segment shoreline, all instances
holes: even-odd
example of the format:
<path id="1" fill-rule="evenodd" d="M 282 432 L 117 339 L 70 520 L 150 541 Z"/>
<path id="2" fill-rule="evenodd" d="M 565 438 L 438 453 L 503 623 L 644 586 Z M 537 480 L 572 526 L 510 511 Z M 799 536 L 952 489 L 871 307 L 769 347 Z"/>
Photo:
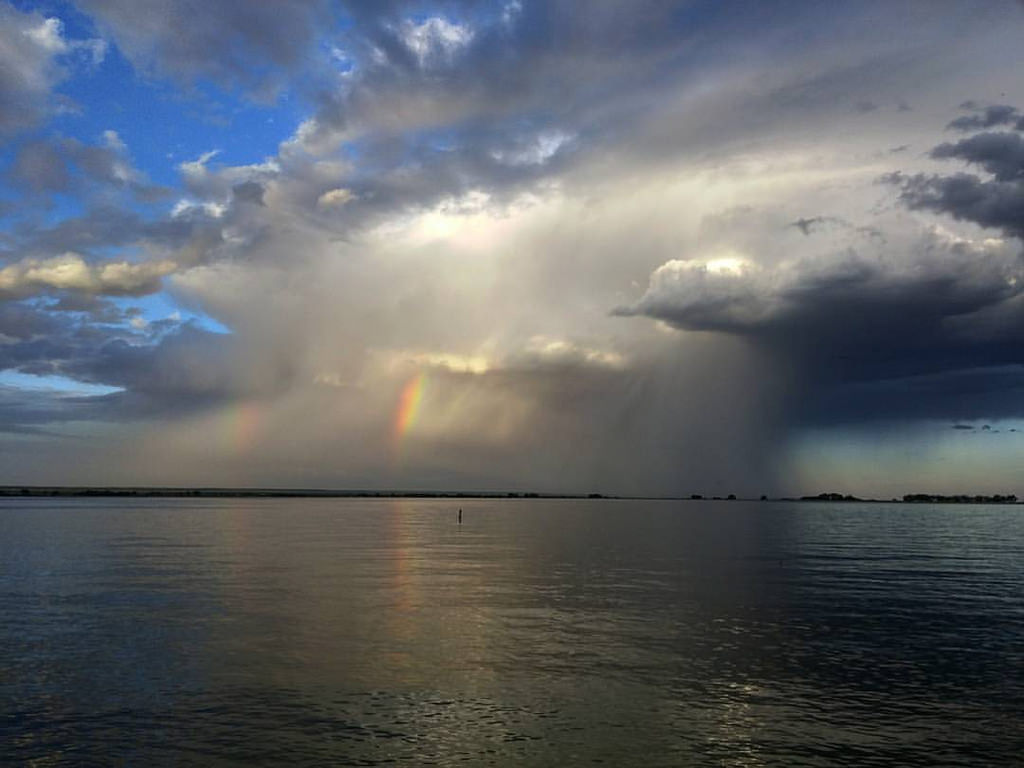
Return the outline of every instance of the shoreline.
<path id="1" fill-rule="evenodd" d="M 989 495 L 967 494 L 948 495 L 915 493 L 889 499 L 860 498 L 848 495 L 830 494 L 796 497 L 766 497 L 706 496 L 698 494 L 679 496 L 640 496 L 593 493 L 548 493 L 528 491 L 460 491 L 336 489 L 240 488 L 203 487 L 199 488 L 111 486 L 52 486 L 0 485 L 0 498 L 58 497 L 71 498 L 303 498 L 358 498 L 487 499 L 643 500 L 654 501 L 711 501 L 722 502 L 741 501 L 849 504 L 937 504 L 1013 505 L 1024 503 L 1012 495 Z"/>

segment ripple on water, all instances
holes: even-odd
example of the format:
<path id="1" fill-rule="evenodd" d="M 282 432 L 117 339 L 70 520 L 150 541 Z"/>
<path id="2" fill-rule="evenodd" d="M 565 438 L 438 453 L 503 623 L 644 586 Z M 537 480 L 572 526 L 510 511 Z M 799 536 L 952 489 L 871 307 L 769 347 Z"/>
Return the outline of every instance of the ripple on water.
<path id="1" fill-rule="evenodd" d="M 736 766 L 1013 765 L 1024 752 L 1024 517 L 1017 508 L 927 508 L 641 502 L 467 501 L 461 528 L 444 500 L 181 500 L 0 503 L 0 763 L 52 765 L 385 765 L 732 765 Z"/>

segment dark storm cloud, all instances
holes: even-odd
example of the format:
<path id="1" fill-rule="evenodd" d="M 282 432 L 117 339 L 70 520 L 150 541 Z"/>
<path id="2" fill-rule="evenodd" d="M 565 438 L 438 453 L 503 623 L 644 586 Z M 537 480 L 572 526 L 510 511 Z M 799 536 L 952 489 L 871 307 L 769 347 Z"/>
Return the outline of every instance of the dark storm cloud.
<path id="1" fill-rule="evenodd" d="M 900 200 L 910 208 L 948 214 L 959 220 L 972 222 L 986 228 L 999 229 L 1012 236 L 1024 238 L 1024 183 L 1020 181 L 1005 181 L 984 180 L 973 174 L 960 173 L 948 176 L 919 174 L 907 175 L 897 173 L 886 177 L 886 180 L 900 187 Z"/>
<path id="2" fill-rule="evenodd" d="M 1007 105 L 992 105 L 981 107 L 972 102 L 967 102 L 961 107 L 976 113 L 957 118 L 950 122 L 946 128 L 953 130 L 966 131 L 991 128 L 998 126 L 1014 126 L 1018 130 L 1024 130 L 1024 116 L 1014 107 Z"/>
<path id="3" fill-rule="evenodd" d="M 815 402 L 804 418 L 826 424 L 857 423 L 882 419 L 892 421 L 932 420 L 939 421 L 951 418 L 978 420 L 1024 416 L 1024 408 L 1021 404 L 1024 393 L 1024 365 L 1002 366 L 956 370 L 943 373 L 875 381 L 843 383 Z M 954 429 L 974 429 L 968 425 L 957 424 Z"/>
<path id="4" fill-rule="evenodd" d="M 744 337 L 796 372 L 806 389 L 798 418 L 824 422 L 900 418 L 1024 416 L 1024 366 L 1024 272 L 1017 261 L 992 259 L 953 248 L 935 264 L 928 250 L 904 269 L 894 269 L 887 263 L 850 256 L 822 268 L 810 263 L 793 265 L 791 274 L 715 275 L 694 267 L 659 270 L 643 300 L 619 313 L 648 315 L 683 330 L 717 332 Z"/>
<path id="5" fill-rule="evenodd" d="M 724 333 L 745 338 L 797 372 L 805 388 L 794 418 L 823 423 L 872 420 L 1024 416 L 1024 262 L 1004 248 L 995 250 L 931 234 L 894 259 L 891 254 L 869 255 L 853 249 L 827 257 L 794 261 L 775 268 L 748 267 L 723 271 L 688 262 L 669 262 L 654 273 L 646 294 L 634 305 L 618 310 L 619 315 L 648 315 L 683 330 Z M 937 146 L 932 155 L 978 164 L 1000 179 L 984 180 L 969 174 L 904 176 L 896 173 L 887 180 L 900 186 L 900 199 L 910 208 L 932 210 L 1024 237 L 1024 187 L 1019 170 L 1023 159 L 1015 134 L 981 134 L 965 141 Z M 793 223 L 809 227 L 814 218 Z"/>
<path id="6" fill-rule="evenodd" d="M 935 259 L 935 246 L 924 246 L 916 262 L 895 268 L 890 262 L 849 253 L 822 266 L 815 260 L 790 265 L 785 269 L 720 274 L 686 263 L 670 263 L 656 272 L 647 293 L 638 304 L 619 313 L 649 315 L 682 329 L 713 331 L 747 335 L 807 356 L 821 355 L 820 364 L 869 375 L 929 364 L 944 367 L 942 359 L 956 336 L 965 336 L 962 354 L 969 358 L 976 347 L 971 338 L 972 317 L 986 309 L 1004 308 L 1024 290 L 1020 280 L 1024 273 L 1017 260 L 990 259 L 955 245 Z M 1007 329 L 985 329 L 996 338 Z M 996 360 L 1007 352 L 995 352 Z"/>
<path id="7" fill-rule="evenodd" d="M 991 178 L 961 172 L 949 175 L 931 174 L 891 174 L 884 179 L 900 188 L 900 199 L 910 208 L 949 214 L 957 219 L 972 222 L 983 227 L 1000 229 L 1012 236 L 1024 239 L 1024 139 L 1018 132 L 981 132 L 954 143 L 942 143 L 930 152 L 933 158 L 960 160 L 984 170 Z M 972 116 L 969 122 L 954 121 L 951 125 L 963 129 L 990 127 L 1015 121 L 1019 111 L 1012 107 L 1001 105 L 984 109 L 981 115 Z"/>
<path id="8" fill-rule="evenodd" d="M 1024 178 L 1024 139 L 1017 133 L 999 132 L 1001 133 L 982 133 L 955 143 L 944 143 L 934 148 L 930 153 L 931 157 L 938 159 L 961 159 L 970 164 L 979 166 L 1002 182 Z"/>

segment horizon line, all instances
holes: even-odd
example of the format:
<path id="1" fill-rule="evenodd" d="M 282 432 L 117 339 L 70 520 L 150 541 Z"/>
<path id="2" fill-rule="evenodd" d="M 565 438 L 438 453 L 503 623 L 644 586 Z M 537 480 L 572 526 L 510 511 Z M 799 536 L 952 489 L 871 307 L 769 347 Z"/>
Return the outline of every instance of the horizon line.
<path id="1" fill-rule="evenodd" d="M 1022 503 L 1015 494 L 953 494 L 907 493 L 899 497 L 874 498 L 827 492 L 815 495 L 742 497 L 735 494 L 721 495 L 688 494 L 680 495 L 656 495 L 614 494 L 595 492 L 555 492 L 499 490 L 356 489 L 271 487 L 197 486 L 109 486 L 0 484 L 0 497 L 119 497 L 182 498 L 186 497 L 239 498 L 460 498 L 477 499 L 560 499 L 682 501 L 725 501 L 867 503 L 950 503 L 1015 504 Z"/>

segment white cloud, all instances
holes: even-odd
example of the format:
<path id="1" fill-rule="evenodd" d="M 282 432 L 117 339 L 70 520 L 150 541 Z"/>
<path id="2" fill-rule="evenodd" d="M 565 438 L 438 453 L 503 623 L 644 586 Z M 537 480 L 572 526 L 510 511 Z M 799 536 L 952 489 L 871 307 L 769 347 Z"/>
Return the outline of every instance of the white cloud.
<path id="1" fill-rule="evenodd" d="M 410 350 L 400 350 L 384 354 L 386 365 L 391 371 L 404 370 L 410 367 L 416 367 L 439 368 L 454 373 L 482 374 L 494 367 L 494 363 L 485 354 L 464 354 L 453 352 Z"/>
<path id="2" fill-rule="evenodd" d="M 43 18 L 35 14 L 19 12 L 4 2 L 0 7 L 0 134 L 13 133 L 33 125 L 46 114 L 51 89 L 64 73 L 57 63 L 57 57 L 66 51 L 66 44 L 61 33 L 60 20 L 53 18 Z"/>
<path id="3" fill-rule="evenodd" d="M 564 147 L 570 144 L 575 139 L 575 134 L 557 129 L 538 133 L 529 140 L 512 149 L 500 149 L 492 152 L 492 156 L 499 162 L 514 166 L 542 165 L 555 156 Z"/>
<path id="4" fill-rule="evenodd" d="M 517 20 L 522 11 L 522 3 L 518 0 L 512 0 L 503 7 L 501 19 L 502 23 L 505 27 L 511 27 Z"/>
<path id="5" fill-rule="evenodd" d="M 201 178 L 207 174 L 207 163 L 221 153 L 221 149 L 215 149 L 202 153 L 196 160 L 186 161 L 179 164 L 178 168 L 186 178 Z"/>
<path id="6" fill-rule="evenodd" d="M 106 46 L 102 40 L 91 39 L 77 40 L 66 38 L 61 20 L 55 17 L 44 17 L 37 13 L 22 13 L 6 2 L 0 2 L 0 135 L 16 133 L 34 126 L 48 115 L 54 112 L 74 110 L 69 102 L 58 103 L 51 99 L 53 89 L 68 73 L 70 66 L 80 62 L 81 54 L 85 54 L 91 64 L 98 64 L 105 56 Z"/>
<path id="7" fill-rule="evenodd" d="M 442 17 L 431 17 L 417 24 L 409 20 L 404 21 L 399 30 L 400 37 L 405 45 L 416 57 L 420 66 L 424 67 L 451 63 L 458 52 L 470 44 L 475 34 L 469 26 L 450 22 Z"/>
<path id="8" fill-rule="evenodd" d="M 227 203 L 220 201 L 211 201 L 199 202 L 188 199 L 181 199 L 175 204 L 170 213 L 172 217 L 177 218 L 200 212 L 211 218 L 218 219 L 224 217 L 228 209 Z"/>
<path id="9" fill-rule="evenodd" d="M 64 53 L 67 49 L 67 44 L 63 36 L 63 23 L 57 18 L 51 17 L 45 19 L 40 23 L 25 30 L 23 34 L 44 50 L 51 54 Z"/>
<path id="10" fill-rule="evenodd" d="M 320 208 L 339 208 L 352 201 L 356 197 L 352 191 L 346 188 L 335 188 L 323 193 L 317 200 L 317 206 Z"/>
<path id="11" fill-rule="evenodd" d="M 575 341 L 541 335 L 535 335 L 528 340 L 524 349 L 526 361 L 534 360 L 549 364 L 583 364 L 617 369 L 625 367 L 626 360 L 622 355 L 614 351 L 599 348 Z"/>

